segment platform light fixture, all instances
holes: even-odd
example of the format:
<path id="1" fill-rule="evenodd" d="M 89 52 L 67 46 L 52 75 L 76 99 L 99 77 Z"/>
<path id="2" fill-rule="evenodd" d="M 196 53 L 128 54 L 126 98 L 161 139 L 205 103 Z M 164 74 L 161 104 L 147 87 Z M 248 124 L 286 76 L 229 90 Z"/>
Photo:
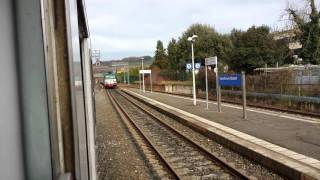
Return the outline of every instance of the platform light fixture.
<path id="1" fill-rule="evenodd" d="M 194 55 L 194 47 L 193 45 L 195 41 L 198 37 L 197 35 L 192 35 L 194 36 L 188 37 L 188 41 L 192 42 L 191 43 L 192 55 L 192 70 L 193 86 L 193 96 L 194 104 L 196 107 L 196 94 L 195 79 L 195 70 Z"/>

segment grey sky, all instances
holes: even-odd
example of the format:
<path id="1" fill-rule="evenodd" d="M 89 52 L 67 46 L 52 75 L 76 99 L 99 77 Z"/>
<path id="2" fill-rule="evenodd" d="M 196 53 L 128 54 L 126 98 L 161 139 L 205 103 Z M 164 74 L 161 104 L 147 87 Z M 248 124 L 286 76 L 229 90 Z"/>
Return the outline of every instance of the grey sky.
<path id="1" fill-rule="evenodd" d="M 86 0 L 93 49 L 101 49 L 103 60 L 118 59 L 129 56 L 154 55 L 155 46 L 157 40 L 161 40 L 166 44 L 172 38 L 178 38 L 192 23 L 201 23 L 208 24 L 215 28 L 219 33 L 228 33 L 233 28 L 243 29 L 244 30 L 253 25 L 260 25 L 264 24 L 272 27 L 279 23 L 280 17 L 287 5 L 288 0 L 187 0 Z"/>

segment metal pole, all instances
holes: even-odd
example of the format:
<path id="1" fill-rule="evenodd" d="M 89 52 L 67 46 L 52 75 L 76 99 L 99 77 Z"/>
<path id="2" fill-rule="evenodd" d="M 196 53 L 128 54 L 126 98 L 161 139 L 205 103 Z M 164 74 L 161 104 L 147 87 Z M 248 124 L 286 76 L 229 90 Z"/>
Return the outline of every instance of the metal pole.
<path id="1" fill-rule="evenodd" d="M 242 88 L 243 104 L 243 119 L 247 119 L 247 116 L 246 105 L 247 107 L 246 102 L 246 83 L 245 72 L 242 71 Z"/>
<path id="2" fill-rule="evenodd" d="M 222 100 L 221 95 L 221 86 L 219 84 L 219 101 L 220 109 L 220 113 L 222 111 L 221 108 L 221 104 Z"/>
<path id="3" fill-rule="evenodd" d="M 139 80 L 140 94 L 142 91 L 141 79 L 141 75 L 139 70 Z M 143 61 L 142 63 L 143 59 L 143 56 L 141 59 L 142 61 L 141 62 L 141 71 L 143 68 Z"/>
<path id="4" fill-rule="evenodd" d="M 118 80 L 117 76 L 118 78 L 117 74 L 118 75 L 117 67 L 115 67 L 116 80 L 118 81 Z M 119 80 L 120 81 L 120 78 Z M 120 82 L 119 82 L 119 83 L 120 83 Z"/>
<path id="5" fill-rule="evenodd" d="M 139 89 L 141 94 L 142 89 L 141 88 L 141 75 L 139 71 Z"/>
<path id="6" fill-rule="evenodd" d="M 152 87 L 152 73 L 150 73 L 150 84 L 151 88 L 150 86 L 151 92 L 151 94 L 153 90 Z"/>
<path id="7" fill-rule="evenodd" d="M 123 72 L 124 82 L 123 82 L 125 86 L 126 81 L 126 78 L 125 67 L 124 66 Z"/>
<path id="8" fill-rule="evenodd" d="M 219 82 L 218 67 L 218 60 L 217 58 L 216 67 L 216 96 L 218 108 L 218 112 L 221 112 L 221 100 L 220 87 Z"/>
<path id="9" fill-rule="evenodd" d="M 145 88 L 144 75 L 146 74 L 142 73 L 142 83 L 143 93 L 145 93 Z"/>
<path id="10" fill-rule="evenodd" d="M 193 41 L 191 45 L 192 49 L 192 71 L 193 77 L 192 75 L 193 79 L 193 96 L 194 104 L 196 107 L 196 93 L 195 78 L 195 67 L 194 58 L 194 54 Z"/>
<path id="11" fill-rule="evenodd" d="M 303 72 L 301 71 L 299 72 L 300 78 L 298 92 L 300 94 L 298 94 L 300 98 L 301 94 L 301 87 L 302 81 L 302 77 L 303 73 L 302 75 Z"/>
<path id="12" fill-rule="evenodd" d="M 142 73 L 142 80 L 143 88 L 142 86 L 143 90 L 143 93 L 145 93 L 145 84 L 144 77 L 144 73 Z M 143 62 L 144 58 L 142 58 L 142 70 L 144 70 L 144 66 Z"/>
<path id="13" fill-rule="evenodd" d="M 265 84 L 265 90 L 267 87 L 267 72 L 268 66 L 269 65 L 265 64 L 265 69 L 264 73 L 265 77 L 264 76 L 265 82 L 264 81 Z"/>
<path id="14" fill-rule="evenodd" d="M 210 109 L 208 107 L 208 71 L 207 73 L 208 69 L 208 67 L 209 66 L 205 65 L 205 71 L 206 85 L 206 109 Z"/>
<path id="15" fill-rule="evenodd" d="M 129 61 L 128 64 L 128 86 L 130 83 L 130 70 Z"/>

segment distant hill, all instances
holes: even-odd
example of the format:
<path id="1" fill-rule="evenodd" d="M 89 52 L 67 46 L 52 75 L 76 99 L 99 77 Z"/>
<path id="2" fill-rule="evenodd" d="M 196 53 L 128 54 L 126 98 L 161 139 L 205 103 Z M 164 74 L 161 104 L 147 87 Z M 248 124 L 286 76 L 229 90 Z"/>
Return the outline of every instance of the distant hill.
<path id="1" fill-rule="evenodd" d="M 132 68 L 135 67 L 140 67 L 141 65 L 141 57 L 127 57 L 125 58 L 124 58 L 120 60 L 101 61 L 101 66 L 107 66 L 111 67 L 113 62 L 128 62 L 130 67 Z M 147 67 L 151 65 L 154 61 L 154 60 L 155 59 L 150 56 L 143 56 L 144 58 L 144 66 Z"/>
<path id="2" fill-rule="evenodd" d="M 128 62 L 130 67 L 131 68 L 140 67 L 141 65 L 141 57 L 127 57 L 120 60 L 119 60 L 101 61 L 101 65 L 96 67 L 94 63 L 93 68 L 94 73 L 102 73 L 111 71 L 115 68 L 112 67 L 112 63 L 118 62 L 116 63 L 123 62 Z M 154 62 L 154 58 L 150 56 L 143 56 L 144 60 L 144 67 L 147 68 Z"/>

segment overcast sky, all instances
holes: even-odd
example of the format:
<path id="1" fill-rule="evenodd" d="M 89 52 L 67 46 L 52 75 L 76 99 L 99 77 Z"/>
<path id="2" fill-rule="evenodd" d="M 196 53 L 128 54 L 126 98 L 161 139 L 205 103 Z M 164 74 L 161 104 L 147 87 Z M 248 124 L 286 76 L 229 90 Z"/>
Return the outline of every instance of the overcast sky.
<path id="1" fill-rule="evenodd" d="M 192 23 L 201 23 L 208 24 L 215 28 L 219 33 L 228 33 L 234 28 L 245 30 L 252 25 L 260 25 L 264 24 L 273 27 L 279 23 L 280 18 L 288 4 L 288 0 L 192 0 L 86 0 L 87 9 L 92 45 L 93 49 L 100 49 L 102 53 L 102 60 L 119 59 L 130 56 L 137 56 L 148 55 L 153 56 L 157 40 L 161 40 L 166 44 L 172 38 L 178 38 Z"/>

